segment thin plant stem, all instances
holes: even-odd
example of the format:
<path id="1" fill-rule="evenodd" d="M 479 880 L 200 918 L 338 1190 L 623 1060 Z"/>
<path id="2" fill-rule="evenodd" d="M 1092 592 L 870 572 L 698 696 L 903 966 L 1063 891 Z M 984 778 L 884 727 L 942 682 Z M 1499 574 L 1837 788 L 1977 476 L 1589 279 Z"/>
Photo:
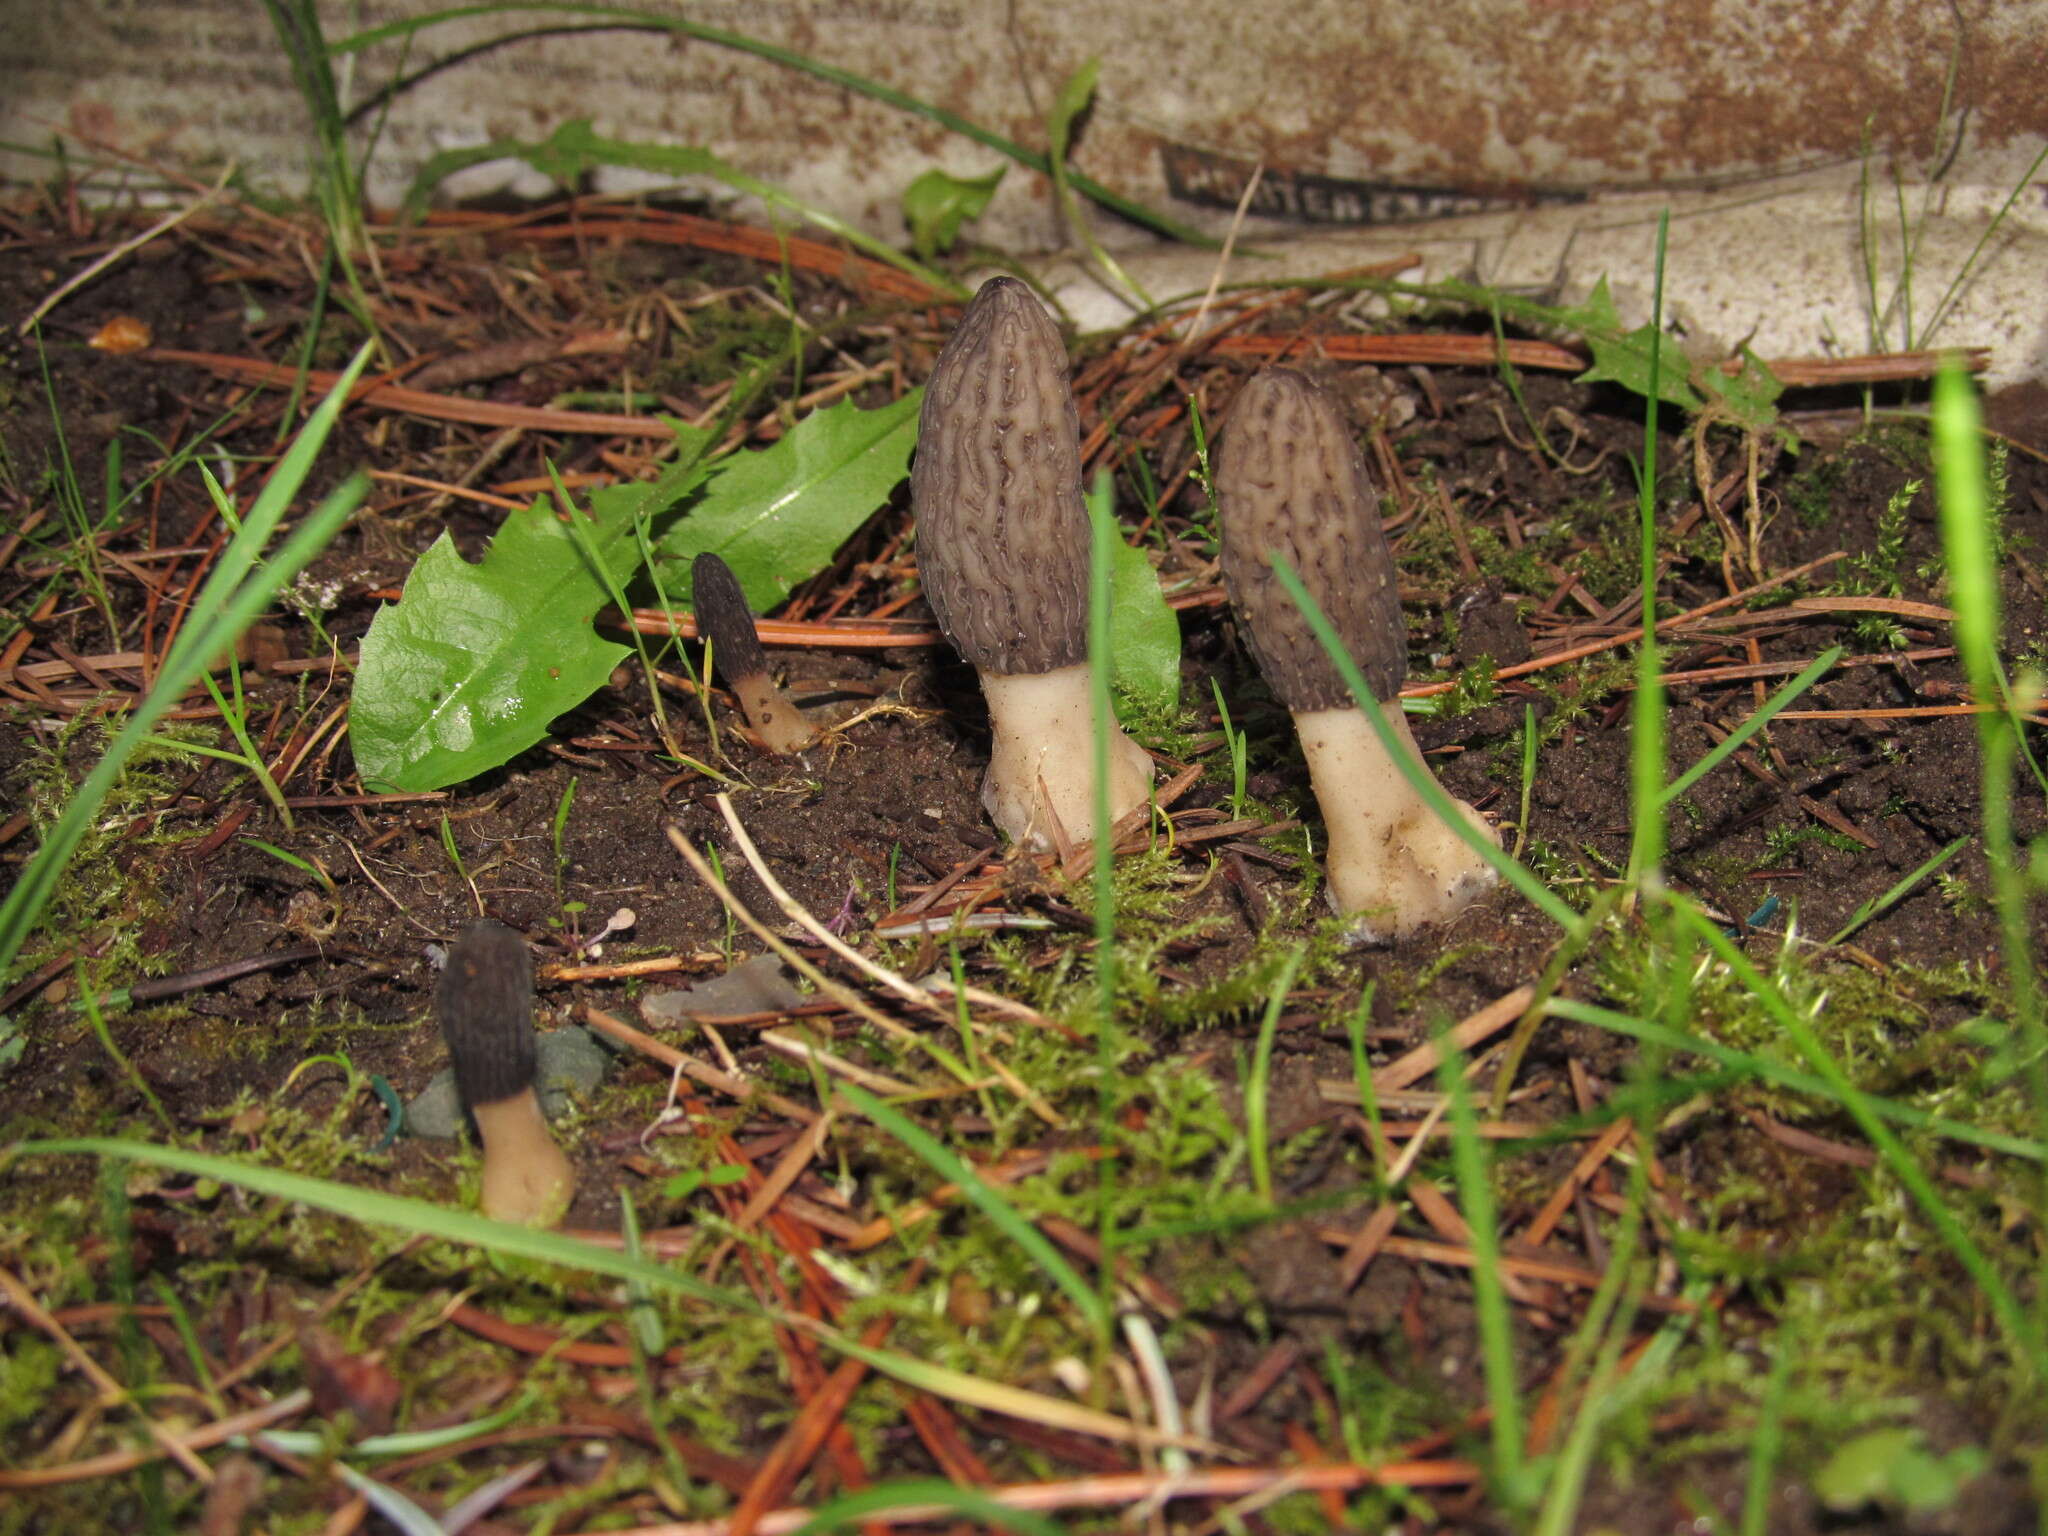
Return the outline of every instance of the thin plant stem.
<path id="1" fill-rule="evenodd" d="M 528 0 L 510 0 L 506 3 L 454 7 L 368 29 L 329 45 L 330 56 L 356 52 L 395 37 L 408 36 L 443 22 L 524 12 L 546 12 L 605 17 L 650 30 L 667 31 L 751 55 L 805 73 L 850 92 L 923 117 L 1034 170 L 1050 174 L 1050 156 L 1023 146 L 958 114 L 882 83 L 766 41 L 676 17 L 609 5 L 538 3 Z M 1168 239 L 1215 250 L 1220 242 L 1116 193 L 1079 173 L 1070 173 L 1071 186 L 1102 207 Z"/>
<path id="2" fill-rule="evenodd" d="M 1092 871 L 1096 957 L 1097 1118 L 1099 1145 L 1106 1149 L 1114 1145 L 1116 1128 L 1114 1083 L 1117 1057 L 1114 857 L 1110 784 L 1111 736 L 1116 728 L 1110 692 L 1110 585 L 1115 546 L 1121 542 L 1112 512 L 1113 484 L 1105 470 L 1097 478 L 1087 498 L 1090 528 L 1088 646 L 1094 786 Z M 1114 1178 L 1113 1160 L 1105 1155 L 1098 1164 L 1100 1269 L 1104 1349 L 1109 1345 L 1108 1318 L 1113 1314 L 1115 1233 L 1111 1189 Z"/>
<path id="3" fill-rule="evenodd" d="M 1819 656 L 1688 770 L 1662 788 L 1657 803 L 1658 815 L 1702 778 L 1730 756 L 1830 670 L 1843 655 L 1843 648 L 1836 645 Z"/>
<path id="4" fill-rule="evenodd" d="M 1750 1457 L 1739 1536 L 1767 1536 L 1773 1478 L 1779 1457 L 1785 1448 L 1784 1418 L 1793 1369 L 1800 1353 L 1802 1342 L 1796 1320 L 1789 1317 L 1780 1326 L 1771 1352 L 1773 1364 L 1759 1409 L 1758 1420 L 1750 1439 Z"/>
<path id="5" fill-rule="evenodd" d="M 1976 715 L 1980 755 L 1981 826 L 1994 891 L 2013 1018 L 2014 1048 L 2037 1130 L 2048 1134 L 2048 1038 L 2030 931 L 2028 881 L 2017 856 L 2013 838 L 2011 791 L 2020 738 L 2013 699 L 2004 685 L 1999 656 L 2002 622 L 1996 539 L 2001 508 L 1991 506 L 1987 490 L 1977 396 L 1957 360 L 1949 356 L 1936 375 L 1933 400 L 1933 446 L 1944 555 L 1956 615 L 1954 634 L 1974 696 L 1985 704 L 2003 700 L 2003 709 L 1984 709 Z M 2038 1258 L 2032 1317 L 2036 1372 L 2048 1375 L 2048 1277 L 2048 1251 Z M 2048 1206 L 2048 1171 L 2043 1171 L 2036 1188 Z"/>
<path id="6" fill-rule="evenodd" d="M 1538 753 L 1537 728 L 1534 705 L 1525 703 L 1520 791 L 1516 837 L 1510 857 L 1519 862 L 1526 850 Z"/>
<path id="7" fill-rule="evenodd" d="M 1632 886 L 1659 885 L 1666 841 L 1663 790 L 1665 779 L 1665 700 L 1656 630 L 1656 515 L 1657 439 L 1664 283 L 1669 212 L 1660 213 L 1655 248 L 1653 296 L 1649 342 L 1649 384 L 1645 398 L 1644 451 L 1638 479 L 1643 634 L 1638 649 L 1631 729 L 1632 839 L 1626 878 Z"/>
<path id="8" fill-rule="evenodd" d="M 1372 1015 L 1377 983 L 1377 978 L 1365 981 L 1356 1005 L 1347 1016 L 1347 1027 L 1355 1082 L 1363 1115 L 1369 1132 L 1368 1152 L 1377 1175 L 1383 1183 L 1388 1172 L 1383 1153 L 1385 1146 L 1377 1091 L 1367 1053 L 1367 1032 Z"/>
<path id="9" fill-rule="evenodd" d="M 231 706 L 209 673 L 201 673 L 201 679 L 241 751 L 240 760 L 255 779 L 262 792 L 278 812 L 283 826 L 289 832 L 296 828 L 288 805 L 247 729 L 246 707 L 239 662 L 230 655 L 230 675 L 234 702 Z"/>
<path id="10" fill-rule="evenodd" d="M 1574 1530 L 1577 1509 L 1600 1429 L 1613 1407 L 1607 1396 L 1621 1350 L 1628 1341 L 1636 1307 L 1618 1311 L 1624 1284 L 1632 1278 L 1648 1192 L 1642 1170 L 1645 1163 L 1639 1157 L 1632 1165 L 1630 1199 L 1616 1235 L 1600 1283 L 1567 1350 L 1565 1362 L 1558 1374 L 1557 1401 L 1567 1401 L 1591 1361 L 1592 1370 L 1549 1484 L 1533 1536 L 1566 1536 Z"/>
<path id="11" fill-rule="evenodd" d="M 1480 1347 L 1491 1417 L 1492 1472 L 1497 1488 L 1512 1502 L 1524 1502 L 1521 1396 L 1515 1370 L 1511 1322 L 1502 1274 L 1497 1210 L 1492 1184 L 1491 1160 L 1480 1131 L 1464 1071 L 1465 1058 L 1447 1035 L 1439 1036 L 1439 1086 L 1449 1098 L 1453 1161 L 1473 1258 L 1473 1278 Z"/>

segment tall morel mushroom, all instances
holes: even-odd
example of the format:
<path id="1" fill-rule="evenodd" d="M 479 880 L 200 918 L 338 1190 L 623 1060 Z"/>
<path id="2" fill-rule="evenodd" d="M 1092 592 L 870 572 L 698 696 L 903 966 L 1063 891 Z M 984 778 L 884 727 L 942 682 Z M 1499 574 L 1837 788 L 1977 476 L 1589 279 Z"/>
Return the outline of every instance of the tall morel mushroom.
<path id="1" fill-rule="evenodd" d="M 1223 436 L 1215 478 L 1221 514 L 1221 564 L 1226 589 L 1265 677 L 1294 719 L 1327 831 L 1326 867 L 1332 899 L 1340 911 L 1359 914 L 1361 937 L 1385 941 L 1452 917 L 1495 880 L 1494 873 L 1401 775 L 1299 610 L 1274 576 L 1273 556 L 1284 556 L 1328 617 L 1379 701 L 1394 701 L 1406 671 L 1406 637 L 1393 562 L 1359 452 L 1334 403 L 1302 374 L 1276 367 L 1254 377 L 1240 393 Z M 1384 712 L 1404 750 L 1423 763 L 1397 701 Z M 1458 802 L 1461 812 L 1491 839 L 1499 836 L 1471 806 Z"/>
<path id="2" fill-rule="evenodd" d="M 1087 603 L 1090 533 L 1081 487 L 1078 422 L 1060 333 L 1024 283 L 999 276 L 983 284 L 937 361 L 923 404 L 911 481 L 921 585 L 943 631 L 979 675 L 991 717 L 993 744 L 982 800 L 993 820 L 1020 845 L 1042 849 L 1057 846 L 1061 833 L 1078 841 L 1092 825 L 1095 788 L 1087 657 Z M 1110 804 L 1113 819 L 1146 802 L 1153 764 L 1144 750 L 1112 725 Z"/>
<path id="3" fill-rule="evenodd" d="M 492 1219 L 536 1225 L 553 1225 L 567 1209 L 573 1190 L 573 1170 L 549 1133 L 535 1090 L 538 1067 L 533 1014 L 534 987 L 531 957 L 521 936 L 501 924 L 482 919 L 466 927 L 450 951 L 436 990 L 436 1008 L 461 1099 L 476 1120 L 484 1154 L 479 1206 Z"/>

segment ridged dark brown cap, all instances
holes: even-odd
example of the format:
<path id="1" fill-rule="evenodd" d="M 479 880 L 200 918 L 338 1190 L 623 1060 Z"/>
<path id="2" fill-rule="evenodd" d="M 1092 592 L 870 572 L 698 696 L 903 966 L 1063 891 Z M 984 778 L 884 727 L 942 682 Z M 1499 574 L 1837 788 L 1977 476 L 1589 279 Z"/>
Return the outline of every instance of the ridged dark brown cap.
<path id="1" fill-rule="evenodd" d="M 926 391 L 911 482 L 921 586 L 945 634 L 976 670 L 1004 675 L 1039 674 L 1085 661 L 1089 528 L 1081 487 L 1077 410 L 1067 378 L 1067 359 L 1059 331 L 1025 283 L 998 276 L 983 284 L 940 355 Z"/>
<path id="2" fill-rule="evenodd" d="M 537 1071 L 535 1031 L 533 1027 L 534 985 L 531 957 L 522 937 L 511 929 L 488 919 L 469 923 L 450 950 L 436 990 L 436 1010 L 464 1105 L 499 1103 L 533 1086 Z"/>
<path id="3" fill-rule="evenodd" d="M 1393 698 L 1406 674 L 1406 626 L 1400 609 L 1394 564 L 1359 450 L 1335 403 L 1301 373 L 1275 367 L 1256 375 L 1237 396 L 1220 447 L 1215 480 L 1221 515 L 1221 566 L 1226 589 L 1264 676 L 1291 713 L 1339 707 L 1352 702 L 1347 688 L 1305 620 L 1272 572 L 1271 555 L 1283 554 L 1327 615 L 1379 700 Z"/>
<path id="4" fill-rule="evenodd" d="M 710 639 L 716 668 L 729 683 L 766 674 L 767 666 L 753 615 L 737 579 L 728 564 L 716 553 L 702 552 L 692 562 L 692 600 L 700 636 Z"/>

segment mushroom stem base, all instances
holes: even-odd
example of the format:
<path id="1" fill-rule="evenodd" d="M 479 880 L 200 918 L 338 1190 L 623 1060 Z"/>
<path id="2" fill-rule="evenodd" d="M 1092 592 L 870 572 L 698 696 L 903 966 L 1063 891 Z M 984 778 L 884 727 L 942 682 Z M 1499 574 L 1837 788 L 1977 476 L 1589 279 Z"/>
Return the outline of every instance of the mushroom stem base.
<path id="1" fill-rule="evenodd" d="M 1385 749 L 1361 709 L 1339 708 L 1295 713 L 1294 719 L 1327 832 L 1326 869 L 1332 901 L 1340 912 L 1360 914 L 1359 936 L 1370 943 L 1404 938 L 1426 925 L 1448 920 L 1496 882 L 1495 871 L 1415 793 Z M 1385 706 L 1385 715 L 1408 755 L 1428 771 L 1397 702 Z M 1470 804 L 1455 802 L 1469 822 L 1497 845 L 1500 836 Z"/>
<path id="2" fill-rule="evenodd" d="M 533 1089 L 529 1088 L 504 1100 L 471 1105 L 484 1149 L 480 1201 L 481 1213 L 493 1219 L 535 1226 L 554 1226 L 567 1211 L 574 1189 L 574 1169 L 553 1140 Z"/>
<path id="3" fill-rule="evenodd" d="M 741 704 L 748 721 L 769 751 L 782 755 L 795 755 L 814 741 L 816 733 L 804 714 L 765 671 L 732 681 L 730 687 Z"/>
<path id="4" fill-rule="evenodd" d="M 980 674 L 993 728 L 992 756 L 982 790 L 983 805 L 999 827 L 1020 845 L 1040 852 L 1056 848 L 1055 825 L 1070 844 L 1084 842 L 1093 834 L 1095 785 L 1089 669 L 1084 662 L 1040 674 Z M 1154 776 L 1150 756 L 1112 722 L 1110 728 L 1110 810 L 1112 821 L 1146 802 Z"/>

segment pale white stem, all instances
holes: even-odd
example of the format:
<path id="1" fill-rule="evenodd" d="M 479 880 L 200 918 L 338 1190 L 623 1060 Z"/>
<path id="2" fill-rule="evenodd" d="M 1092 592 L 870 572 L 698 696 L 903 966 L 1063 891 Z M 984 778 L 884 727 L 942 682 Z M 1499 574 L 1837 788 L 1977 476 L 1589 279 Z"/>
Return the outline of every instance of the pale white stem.
<path id="1" fill-rule="evenodd" d="M 809 721 L 783 690 L 763 671 L 730 684 L 750 723 L 770 751 L 782 755 L 794 755 L 809 745 L 816 734 Z"/>
<path id="2" fill-rule="evenodd" d="M 1325 866 L 1333 903 L 1339 911 L 1360 915 L 1359 936 L 1373 942 L 1406 937 L 1422 926 L 1449 920 L 1496 881 L 1495 873 L 1451 827 L 1444 823 L 1403 777 L 1362 711 L 1350 707 L 1296 713 L 1294 719 L 1326 830 Z M 1397 703 L 1386 706 L 1386 717 L 1407 752 L 1428 771 Z M 1456 802 L 1467 819 L 1497 845 L 1500 835 L 1468 804 Z"/>
<path id="3" fill-rule="evenodd" d="M 1072 844 L 1090 840 L 1094 823 L 1094 746 L 1088 665 L 1081 663 L 1040 674 L 980 674 L 993 729 L 992 757 L 983 785 L 983 804 L 996 824 L 1020 845 L 1038 852 L 1055 848 L 1055 824 Z M 1153 764 L 1147 753 L 1112 723 L 1110 747 L 1110 811 L 1112 820 L 1145 803 L 1153 780 Z"/>
<path id="4" fill-rule="evenodd" d="M 574 1188 L 574 1169 L 552 1138 L 534 1091 L 530 1088 L 504 1100 L 471 1105 L 482 1141 L 483 1159 L 480 1204 L 483 1214 L 497 1220 L 537 1226 L 554 1226 L 567 1210 Z"/>

